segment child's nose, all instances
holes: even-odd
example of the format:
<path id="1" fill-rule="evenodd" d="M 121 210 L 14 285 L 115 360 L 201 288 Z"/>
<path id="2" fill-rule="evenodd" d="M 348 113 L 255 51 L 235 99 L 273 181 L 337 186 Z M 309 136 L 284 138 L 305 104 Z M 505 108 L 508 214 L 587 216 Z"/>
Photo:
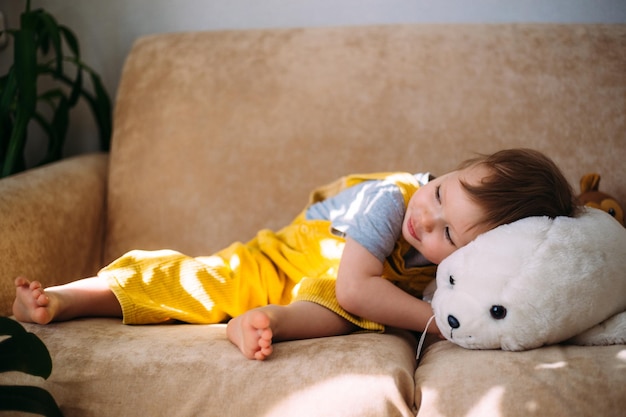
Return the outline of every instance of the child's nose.
<path id="1" fill-rule="evenodd" d="M 424 230 L 424 231 L 429 233 L 432 232 L 435 226 L 436 220 L 435 222 L 435 217 L 432 212 L 432 211 L 425 210 L 422 214 L 422 226 Z"/>

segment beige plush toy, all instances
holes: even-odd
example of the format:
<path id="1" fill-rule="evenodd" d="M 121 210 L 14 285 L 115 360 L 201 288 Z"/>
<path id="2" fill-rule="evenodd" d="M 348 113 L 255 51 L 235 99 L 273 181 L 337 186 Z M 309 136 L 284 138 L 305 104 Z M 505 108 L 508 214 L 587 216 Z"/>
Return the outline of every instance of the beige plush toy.
<path id="1" fill-rule="evenodd" d="M 593 173 L 589 173 L 582 176 L 580 180 L 580 185 L 581 193 L 578 197 L 581 202 L 586 206 L 600 209 L 606 212 L 615 218 L 623 226 L 625 226 L 624 217 L 624 209 L 614 197 L 604 192 L 599 190 L 599 186 L 601 178 L 599 174 Z"/>
<path id="2" fill-rule="evenodd" d="M 473 349 L 525 350 L 565 341 L 585 345 L 626 343 L 626 230 L 612 217 L 599 209 L 588 208 L 577 218 L 559 217 L 555 219 L 544 217 L 532 217 L 498 227 L 482 235 L 444 260 L 438 267 L 435 291 L 432 302 L 436 322 L 445 337 L 458 345 Z"/>

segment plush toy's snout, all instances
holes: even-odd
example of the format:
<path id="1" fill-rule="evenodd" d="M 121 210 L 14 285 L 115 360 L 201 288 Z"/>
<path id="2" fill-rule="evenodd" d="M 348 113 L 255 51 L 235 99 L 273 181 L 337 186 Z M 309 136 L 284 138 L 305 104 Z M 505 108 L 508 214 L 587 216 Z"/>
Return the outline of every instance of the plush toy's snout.
<path id="1" fill-rule="evenodd" d="M 577 218 L 560 217 L 553 219 L 545 217 L 531 217 L 491 230 L 452 254 L 439 265 L 437 272 L 437 286 L 432 302 L 436 322 L 443 335 L 451 341 L 466 348 L 487 349 L 523 350 L 563 341 L 579 335 L 574 341 L 579 344 L 614 343 L 626 343 L 626 231 L 611 216 L 600 210 L 588 208 Z M 593 341 L 585 335 L 593 335 Z"/>

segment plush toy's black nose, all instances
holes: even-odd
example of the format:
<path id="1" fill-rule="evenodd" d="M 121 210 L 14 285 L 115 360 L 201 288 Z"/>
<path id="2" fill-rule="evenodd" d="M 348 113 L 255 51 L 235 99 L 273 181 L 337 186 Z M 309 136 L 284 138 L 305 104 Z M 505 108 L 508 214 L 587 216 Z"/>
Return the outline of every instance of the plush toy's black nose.
<path id="1" fill-rule="evenodd" d="M 449 315 L 447 321 L 448 319 L 448 324 L 449 324 L 451 328 L 456 329 L 460 327 L 460 323 L 457 318 L 452 315 Z"/>

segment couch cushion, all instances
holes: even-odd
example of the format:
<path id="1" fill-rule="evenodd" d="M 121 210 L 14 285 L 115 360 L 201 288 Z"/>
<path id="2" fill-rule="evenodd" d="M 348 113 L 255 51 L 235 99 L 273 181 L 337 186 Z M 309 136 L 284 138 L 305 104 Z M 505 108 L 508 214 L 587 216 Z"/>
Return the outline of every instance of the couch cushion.
<path id="1" fill-rule="evenodd" d="M 589 347 L 558 345 L 522 352 L 508 352 L 497 350 L 466 350 L 446 341 L 436 343 L 427 349 L 416 371 L 416 402 L 420 407 L 418 417 L 464 416 L 469 417 L 518 417 L 539 416 L 562 417 L 585 416 L 623 417 L 626 409 L 626 345 L 599 347 Z"/>
<path id="2" fill-rule="evenodd" d="M 53 373 L 47 381 L 17 373 L 0 374 L 0 383 L 26 384 L 43 386 L 54 396 L 66 417 L 175 416 L 331 416 L 343 417 L 356 416 L 411 416 L 414 392 L 415 338 L 404 332 L 385 334 L 364 334 L 289 342 L 278 344 L 271 358 L 263 362 L 248 360 L 225 338 L 225 325 L 178 325 L 126 326 L 114 319 L 85 319 L 45 326 L 26 325 L 27 329 L 36 333 L 45 342 L 53 357 Z"/>

